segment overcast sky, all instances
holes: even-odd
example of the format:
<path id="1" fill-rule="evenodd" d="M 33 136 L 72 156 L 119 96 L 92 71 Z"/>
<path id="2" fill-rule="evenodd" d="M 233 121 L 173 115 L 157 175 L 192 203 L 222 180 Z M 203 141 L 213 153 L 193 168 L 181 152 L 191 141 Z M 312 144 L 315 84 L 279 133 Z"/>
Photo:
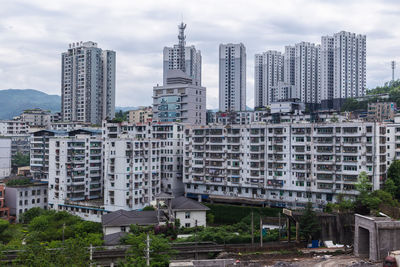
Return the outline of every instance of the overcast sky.
<path id="1" fill-rule="evenodd" d="M 254 88 L 253 84 L 254 54 L 268 50 L 278 50 L 283 52 L 285 45 L 291 45 L 303 41 L 319 43 L 322 35 L 330 35 L 343 30 L 367 35 L 367 88 L 375 87 L 391 79 L 390 60 L 396 60 L 400 63 L 400 2 L 396 0 L 379 1 L 321 0 L 278 1 L 266 0 L 225 1 L 215 0 L 180 1 L 174 0 L 131 0 L 127 1 L 111 0 L 86 1 L 82 0 L 2 0 L 0 10 L 0 89 L 16 88 L 20 89 L 29 88 L 41 90 L 50 94 L 60 94 L 61 53 L 67 49 L 69 43 L 89 40 L 97 42 L 101 48 L 114 50 L 117 54 L 116 106 L 131 106 L 148 105 L 152 103 L 152 88 L 158 83 L 162 84 L 162 51 L 164 46 L 171 46 L 177 42 L 177 26 L 182 18 L 187 25 L 186 33 L 188 45 L 195 45 L 202 53 L 202 83 L 207 89 L 207 108 L 218 108 L 218 44 L 227 42 L 244 43 L 247 50 L 247 105 L 253 107 Z"/>

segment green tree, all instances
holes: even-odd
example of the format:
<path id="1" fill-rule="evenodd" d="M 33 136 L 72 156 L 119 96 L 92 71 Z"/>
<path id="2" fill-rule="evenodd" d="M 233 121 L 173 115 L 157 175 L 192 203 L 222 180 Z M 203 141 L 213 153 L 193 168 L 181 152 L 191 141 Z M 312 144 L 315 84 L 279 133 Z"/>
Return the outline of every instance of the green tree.
<path id="1" fill-rule="evenodd" d="M 143 210 L 144 211 L 153 211 L 156 209 L 154 207 L 149 205 L 149 206 L 144 207 Z"/>
<path id="2" fill-rule="evenodd" d="M 214 214 L 210 213 L 212 212 L 207 212 L 206 217 L 207 224 L 208 224 L 212 225 L 214 222 L 215 217 Z"/>
<path id="3" fill-rule="evenodd" d="M 39 216 L 44 214 L 45 212 L 45 210 L 41 208 L 37 207 L 34 207 L 23 213 L 20 218 L 22 222 L 29 224 L 32 220 L 33 219 Z"/>
<path id="4" fill-rule="evenodd" d="M 12 166 L 15 167 L 29 166 L 30 164 L 30 158 L 29 154 L 27 155 L 25 155 L 19 152 L 18 151 L 12 159 Z"/>
<path id="5" fill-rule="evenodd" d="M 12 234 L 9 230 L 10 224 L 7 220 L 0 219 L 0 243 L 6 244 L 7 243 L 12 239 Z"/>
<path id="6" fill-rule="evenodd" d="M 40 242 L 35 242 L 33 243 L 25 246 L 24 248 L 18 255 L 14 262 L 16 266 L 39 267 L 44 267 L 53 266 L 55 265 L 51 263 L 52 256 L 50 253 L 50 251 L 46 249 L 44 245 L 39 243 Z"/>
<path id="7" fill-rule="evenodd" d="M 126 260 L 118 264 L 118 266 L 131 267 L 142 267 L 146 266 L 146 261 L 145 257 L 147 233 L 142 233 L 138 235 L 129 234 L 125 240 L 125 243 L 132 246 L 127 253 Z M 167 239 L 159 235 L 149 234 L 150 242 L 150 266 L 155 266 L 159 267 L 164 266 L 168 266 L 171 256 L 175 253 L 172 249 Z"/>
<path id="8" fill-rule="evenodd" d="M 300 229 L 299 231 L 301 236 L 309 242 L 313 239 L 317 238 L 319 234 L 320 230 L 320 226 L 317 218 L 315 213 L 312 208 L 312 203 L 308 202 L 306 206 L 303 214 L 300 219 L 299 224 Z"/>
<path id="9" fill-rule="evenodd" d="M 364 210 L 367 212 L 368 209 L 378 209 L 379 205 L 381 201 L 378 197 L 371 195 L 372 189 L 372 185 L 365 171 L 364 171 L 359 174 L 358 181 L 357 185 L 356 183 L 356 188 L 359 193 L 357 197 L 357 201 L 356 205 L 358 210 Z"/>
<path id="10" fill-rule="evenodd" d="M 383 189 L 384 191 L 389 193 L 393 198 L 395 198 L 397 193 L 398 188 L 395 184 L 393 180 L 389 178 L 387 178 L 384 185 Z"/>
<path id="11" fill-rule="evenodd" d="M 354 111 L 358 109 L 359 107 L 359 102 L 356 100 L 352 98 L 347 98 L 343 104 L 341 108 L 342 111 Z"/>
<path id="12" fill-rule="evenodd" d="M 394 184 L 396 189 L 396 193 L 395 195 L 396 199 L 400 199 L 400 193 L 398 189 L 400 188 L 400 160 L 394 160 L 391 164 L 387 172 L 387 179 L 388 179 L 392 180 Z"/>

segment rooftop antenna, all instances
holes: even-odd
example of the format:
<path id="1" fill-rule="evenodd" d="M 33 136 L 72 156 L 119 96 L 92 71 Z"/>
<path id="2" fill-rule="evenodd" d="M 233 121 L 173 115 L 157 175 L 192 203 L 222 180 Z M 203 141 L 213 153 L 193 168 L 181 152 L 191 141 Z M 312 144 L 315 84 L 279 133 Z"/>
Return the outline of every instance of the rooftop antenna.
<path id="1" fill-rule="evenodd" d="M 183 21 L 178 25 L 179 33 L 178 37 L 179 41 L 179 65 L 178 63 L 179 69 L 181 69 L 184 73 L 185 71 L 185 42 L 186 36 L 184 35 L 184 31 L 186 27 L 186 24 L 183 23 Z"/>
<path id="2" fill-rule="evenodd" d="M 396 65 L 396 62 L 395 61 L 391 61 L 392 75 L 392 84 L 394 81 L 394 73 Z"/>

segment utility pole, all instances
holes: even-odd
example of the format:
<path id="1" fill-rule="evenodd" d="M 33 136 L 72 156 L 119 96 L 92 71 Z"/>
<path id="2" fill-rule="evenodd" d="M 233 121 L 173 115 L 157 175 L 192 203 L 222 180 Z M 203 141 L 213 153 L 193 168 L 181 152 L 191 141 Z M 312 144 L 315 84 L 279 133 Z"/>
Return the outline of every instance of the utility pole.
<path id="1" fill-rule="evenodd" d="M 197 236 L 197 227 L 198 223 L 197 225 L 197 220 L 195 220 L 195 257 L 196 261 L 198 259 L 197 244 L 198 243 Z"/>
<path id="2" fill-rule="evenodd" d="M 149 235 L 147 232 L 146 247 L 146 266 L 150 266 L 150 242 Z"/>
<path id="3" fill-rule="evenodd" d="M 263 247 L 263 226 L 261 214 L 260 215 L 260 247 Z"/>
<path id="4" fill-rule="evenodd" d="M 92 266 L 93 256 L 93 247 L 91 243 L 90 245 L 90 266 Z"/>
<path id="5" fill-rule="evenodd" d="M 394 73 L 396 65 L 396 62 L 395 61 L 391 61 L 392 75 L 392 84 L 394 81 Z"/>
<path id="6" fill-rule="evenodd" d="M 65 225 L 65 221 L 63 224 L 62 237 L 62 241 L 64 244 L 64 239 Z"/>
<path id="7" fill-rule="evenodd" d="M 254 221 L 253 210 L 251 213 L 251 234 L 252 242 L 252 246 L 254 246 Z"/>
<path id="8" fill-rule="evenodd" d="M 281 239 L 281 214 L 279 211 L 279 223 L 278 230 L 279 228 L 278 237 L 278 241 L 282 240 Z"/>

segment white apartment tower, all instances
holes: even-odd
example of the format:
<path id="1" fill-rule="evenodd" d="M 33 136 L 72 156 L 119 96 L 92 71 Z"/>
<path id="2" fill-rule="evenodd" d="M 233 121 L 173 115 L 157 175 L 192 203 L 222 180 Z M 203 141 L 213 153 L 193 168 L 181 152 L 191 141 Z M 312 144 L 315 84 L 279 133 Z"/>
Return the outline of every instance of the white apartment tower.
<path id="1" fill-rule="evenodd" d="M 288 85 L 295 85 L 295 54 L 296 48 L 293 46 L 285 46 L 285 52 L 283 58 L 284 58 L 283 69 L 284 82 Z"/>
<path id="2" fill-rule="evenodd" d="M 90 41 L 70 44 L 69 48 L 66 52 L 62 53 L 62 75 L 61 79 L 62 103 L 62 117 L 63 121 L 73 121 L 86 122 L 100 125 L 102 120 L 109 118 L 113 118 L 115 114 L 115 64 L 116 57 L 114 51 L 106 50 L 97 47 L 97 43 Z"/>
<path id="3" fill-rule="evenodd" d="M 230 111 L 245 111 L 246 107 L 246 51 L 245 47 L 242 43 L 238 44 L 230 44 L 220 44 L 219 49 L 219 110 L 223 112 Z"/>
<path id="4" fill-rule="evenodd" d="M 255 57 L 255 107 L 263 107 L 267 106 L 274 101 L 274 94 L 271 88 L 277 86 L 279 81 L 283 81 L 283 57 L 281 53 L 277 51 L 272 51 L 270 50 L 261 54 L 256 54 Z"/>
<path id="5" fill-rule="evenodd" d="M 185 43 L 186 36 L 184 35 L 184 31 L 187 25 L 182 22 L 179 26 L 178 24 L 179 32 L 178 38 L 179 40 L 179 44 L 177 44 L 172 47 L 164 47 L 163 56 L 163 84 L 166 85 L 169 72 L 167 71 L 170 70 L 179 69 L 186 73 L 192 80 L 193 85 L 201 86 L 201 67 L 202 59 L 200 50 L 196 50 L 194 46 L 185 46 L 186 42 Z"/>
<path id="6" fill-rule="evenodd" d="M 343 99 L 357 97 L 365 95 L 366 81 L 366 36 L 348 32 L 342 31 L 331 36 L 323 36 L 321 39 L 321 64 L 320 68 L 321 76 L 321 99 L 323 103 L 329 101 L 331 107 L 337 107 Z"/>
<path id="7" fill-rule="evenodd" d="M 301 102 L 308 103 L 320 103 L 320 89 L 319 73 L 320 49 L 320 45 L 316 45 L 312 43 L 306 42 L 302 42 L 295 45 L 295 89 L 297 93 L 300 97 Z"/>
<path id="8" fill-rule="evenodd" d="M 338 33 L 334 34 L 334 87 L 335 89 L 333 94 L 334 98 L 345 98 L 362 96 L 365 94 L 366 80 L 366 35 L 358 35 L 354 33 L 346 32 L 343 31 Z"/>
<path id="9" fill-rule="evenodd" d="M 321 100 L 329 100 L 333 99 L 333 95 L 334 87 L 333 83 L 334 73 L 334 48 L 333 50 L 334 42 L 334 38 L 331 36 L 321 36 L 321 58 L 320 67 L 321 89 Z"/>

